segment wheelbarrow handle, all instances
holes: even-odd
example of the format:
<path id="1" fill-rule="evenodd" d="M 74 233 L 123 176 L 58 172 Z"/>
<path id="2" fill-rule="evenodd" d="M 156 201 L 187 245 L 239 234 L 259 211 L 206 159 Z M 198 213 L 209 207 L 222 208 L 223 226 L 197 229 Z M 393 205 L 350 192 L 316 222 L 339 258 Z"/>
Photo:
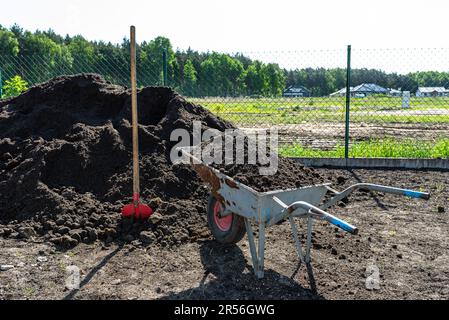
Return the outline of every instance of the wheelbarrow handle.
<path id="1" fill-rule="evenodd" d="M 294 203 L 289 206 L 284 203 L 277 197 L 273 197 L 274 201 L 276 201 L 280 206 L 284 208 L 284 212 L 288 215 L 297 216 L 296 210 L 300 208 L 304 209 L 310 214 L 314 215 L 317 219 L 321 219 L 326 221 L 337 227 L 341 228 L 343 230 L 352 234 L 358 234 L 358 228 L 348 223 L 309 203 L 308 202 L 300 201 Z M 276 223 L 278 219 L 275 220 L 270 222 L 269 221 L 269 225 Z M 301 213 L 301 217 L 305 215 L 304 213 Z M 284 217 L 286 215 L 280 215 L 280 217 Z"/>
<path id="2" fill-rule="evenodd" d="M 332 192 L 334 196 L 320 207 L 325 210 L 332 206 L 338 202 L 346 198 L 357 189 L 362 189 L 366 190 L 379 192 L 384 193 L 394 194 L 408 197 L 413 198 L 417 198 L 427 200 L 429 200 L 431 195 L 428 193 L 411 190 L 392 187 L 380 185 L 365 183 L 360 183 L 351 186 L 342 192 L 338 192 L 328 187 L 328 190 Z"/>
<path id="3" fill-rule="evenodd" d="M 430 193 L 427 193 L 410 190 L 404 190 L 403 192 L 404 196 L 412 198 L 420 198 L 425 200 L 429 200 L 430 198 Z"/>
<path id="4" fill-rule="evenodd" d="M 310 209 L 310 212 L 316 215 L 320 218 L 345 231 L 352 234 L 358 234 L 358 228 L 348 223 L 347 222 L 332 215 L 327 212 L 315 207 L 314 207 Z"/>

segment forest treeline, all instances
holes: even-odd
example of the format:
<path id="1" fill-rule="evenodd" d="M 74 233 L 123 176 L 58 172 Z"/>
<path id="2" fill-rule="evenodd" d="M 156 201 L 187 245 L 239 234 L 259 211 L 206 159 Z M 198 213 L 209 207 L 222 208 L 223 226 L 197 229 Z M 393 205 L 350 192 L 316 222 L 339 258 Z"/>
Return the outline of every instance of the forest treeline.
<path id="1" fill-rule="evenodd" d="M 158 37 L 152 40 L 141 42 L 137 48 L 139 85 L 161 85 L 163 81 L 163 51 L 167 52 L 167 76 L 168 84 L 184 95 L 193 96 L 255 96 L 274 97 L 281 96 L 286 88 L 293 86 L 303 86 L 311 90 L 313 96 L 325 96 L 346 86 L 346 68 L 307 68 L 292 70 L 283 69 L 277 63 L 269 63 L 253 60 L 242 54 L 227 54 L 215 52 L 199 52 L 191 49 L 185 50 L 175 50 L 168 38 Z M 101 41 L 89 41 L 81 36 L 62 36 L 51 30 L 30 32 L 24 30 L 16 24 L 10 28 L 0 27 L 0 69 L 4 80 L 19 75 L 30 84 L 41 82 L 58 75 L 85 72 L 99 73 L 112 82 L 129 85 L 129 40 L 125 39 L 119 45 Z M 375 83 L 386 88 L 402 89 L 414 92 L 418 86 L 440 86 L 449 87 L 449 73 L 430 71 L 405 74 L 389 73 L 380 70 L 368 69 L 353 69 L 352 74 L 352 86 L 364 83 Z"/>

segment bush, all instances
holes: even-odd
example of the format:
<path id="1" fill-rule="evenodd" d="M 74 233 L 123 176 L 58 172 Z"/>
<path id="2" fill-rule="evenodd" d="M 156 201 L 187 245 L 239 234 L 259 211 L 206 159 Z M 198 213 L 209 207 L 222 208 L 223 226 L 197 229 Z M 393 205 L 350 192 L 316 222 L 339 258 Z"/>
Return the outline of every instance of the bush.
<path id="1" fill-rule="evenodd" d="M 5 98 L 14 97 L 19 95 L 23 92 L 27 90 L 28 90 L 28 83 L 24 80 L 18 75 L 17 75 L 6 81 L 3 87 L 3 94 L 1 98 Z"/>

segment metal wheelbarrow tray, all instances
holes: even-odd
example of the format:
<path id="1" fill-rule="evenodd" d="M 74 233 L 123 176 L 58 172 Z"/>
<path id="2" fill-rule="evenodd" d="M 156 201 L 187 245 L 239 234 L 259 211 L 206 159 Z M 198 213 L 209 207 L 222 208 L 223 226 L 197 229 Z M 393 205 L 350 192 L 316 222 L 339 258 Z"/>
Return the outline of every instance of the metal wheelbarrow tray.
<path id="1" fill-rule="evenodd" d="M 294 189 L 265 192 L 259 192 L 237 181 L 200 161 L 185 150 L 180 151 L 190 159 L 195 161 L 190 163 L 203 181 L 210 185 L 212 193 L 209 199 L 208 210 L 208 220 L 209 228 L 216 239 L 225 244 L 238 243 L 247 234 L 249 242 L 253 266 L 257 278 L 264 278 L 265 230 L 285 220 L 289 220 L 290 225 L 297 252 L 302 262 L 310 264 L 310 256 L 312 241 L 313 220 L 323 220 L 351 234 L 357 234 L 358 229 L 347 222 L 325 211 L 347 197 L 357 189 L 361 189 L 394 194 L 414 198 L 430 199 L 430 194 L 421 192 L 379 185 L 363 183 L 356 184 L 341 192 L 332 189 L 329 184 L 311 186 Z M 298 235 L 298 231 L 293 218 L 307 219 L 307 234 L 306 249 L 304 254 Z M 255 237 L 251 223 L 258 225 L 258 245 L 256 246 Z M 330 197 L 325 202 L 325 197 L 328 193 Z"/>

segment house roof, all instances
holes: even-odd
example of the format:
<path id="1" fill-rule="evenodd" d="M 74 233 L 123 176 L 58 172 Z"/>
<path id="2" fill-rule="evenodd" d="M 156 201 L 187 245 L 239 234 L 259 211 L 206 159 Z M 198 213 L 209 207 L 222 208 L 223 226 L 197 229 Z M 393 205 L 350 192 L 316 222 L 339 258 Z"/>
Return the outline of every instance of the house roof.
<path id="1" fill-rule="evenodd" d="M 306 92 L 309 93 L 310 91 L 306 88 L 302 86 L 294 86 L 296 87 L 291 86 L 290 87 L 286 89 L 284 93 L 302 93 Z"/>
<path id="2" fill-rule="evenodd" d="M 448 91 L 444 88 L 446 87 L 419 87 L 418 90 L 419 91 L 423 93 L 441 92 L 446 92 Z"/>
<path id="3" fill-rule="evenodd" d="M 364 83 L 352 88 L 351 86 L 350 91 L 352 93 L 388 93 L 391 91 L 376 84 L 370 83 Z M 342 89 L 336 92 L 331 94 L 332 95 L 337 95 L 346 94 L 346 88 L 342 88 Z"/>
<path id="4" fill-rule="evenodd" d="M 346 88 L 343 88 L 331 94 L 331 96 L 333 95 L 337 95 L 346 94 Z M 352 87 L 350 87 L 350 92 L 352 92 L 354 88 Z"/>
<path id="5" fill-rule="evenodd" d="M 351 92 L 358 93 L 387 93 L 390 91 L 376 84 L 370 83 L 364 83 L 352 89 Z"/>

